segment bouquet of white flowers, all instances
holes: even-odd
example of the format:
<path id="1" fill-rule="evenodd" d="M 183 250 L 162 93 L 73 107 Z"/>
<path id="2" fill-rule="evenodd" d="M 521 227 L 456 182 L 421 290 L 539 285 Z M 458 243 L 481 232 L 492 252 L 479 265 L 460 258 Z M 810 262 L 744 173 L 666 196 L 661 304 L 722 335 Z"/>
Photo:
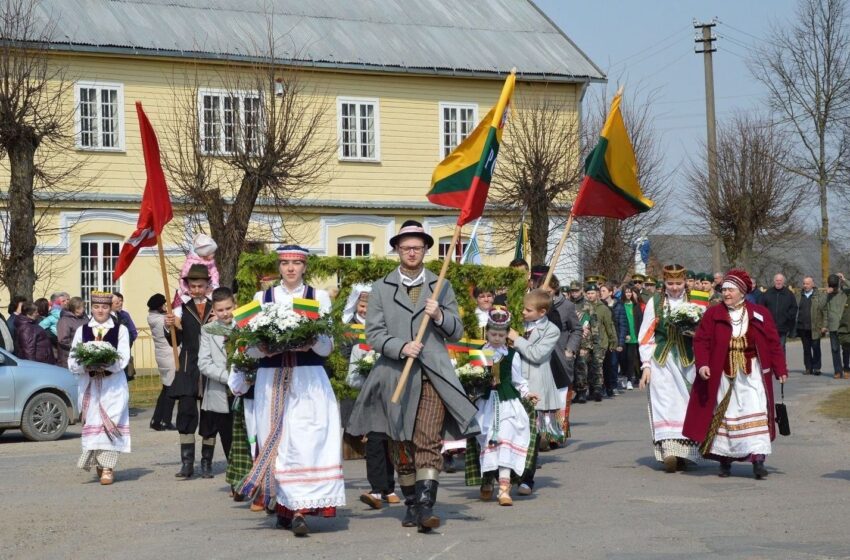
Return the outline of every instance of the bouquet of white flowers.
<path id="1" fill-rule="evenodd" d="M 696 304 L 687 302 L 670 312 L 667 318 L 668 322 L 672 324 L 680 333 L 686 336 L 693 336 L 696 329 L 703 315 L 705 310 L 703 306 Z"/>
<path id="2" fill-rule="evenodd" d="M 295 311 L 290 302 L 278 303 L 264 304 L 261 311 L 256 315 L 243 327 L 234 328 L 229 338 L 234 348 L 253 347 L 264 347 L 267 353 L 272 354 L 294 350 L 312 344 L 319 335 L 332 335 L 333 331 L 332 325 L 326 317 L 320 315 L 318 319 L 311 319 Z"/>
<path id="3" fill-rule="evenodd" d="M 85 369 L 91 373 L 98 372 L 103 373 L 110 366 L 121 358 L 117 351 L 109 342 L 103 341 L 80 342 L 71 352 L 72 355 L 77 362 L 85 367 Z"/>
<path id="4" fill-rule="evenodd" d="M 467 363 L 456 368 L 455 372 L 466 392 L 472 399 L 485 395 L 489 391 L 490 387 L 491 378 L 484 367 L 478 366 Z"/>
<path id="5" fill-rule="evenodd" d="M 367 377 L 371 371 L 380 356 L 381 355 L 373 350 L 369 350 L 363 357 L 355 362 L 359 376 Z"/>

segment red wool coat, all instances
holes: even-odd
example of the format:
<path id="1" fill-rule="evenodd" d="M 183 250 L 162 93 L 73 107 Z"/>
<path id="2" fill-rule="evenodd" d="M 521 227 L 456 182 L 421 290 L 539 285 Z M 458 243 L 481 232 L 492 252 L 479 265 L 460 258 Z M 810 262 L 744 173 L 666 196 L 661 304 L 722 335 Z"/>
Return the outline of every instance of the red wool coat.
<path id="1" fill-rule="evenodd" d="M 695 367 L 698 372 L 701 367 L 709 366 L 711 376 L 706 382 L 697 374 L 691 393 L 683 430 L 683 436 L 701 443 L 707 434 L 717 403 L 717 396 L 727 359 L 732 333 L 731 321 L 726 305 L 717 305 L 707 309 L 694 336 Z M 748 315 L 748 337 L 755 346 L 762 373 L 768 404 L 768 421 L 771 440 L 775 439 L 774 399 L 771 373 L 778 379 L 787 376 L 786 359 L 775 324 L 768 310 L 763 306 L 746 302 L 746 311 Z"/>

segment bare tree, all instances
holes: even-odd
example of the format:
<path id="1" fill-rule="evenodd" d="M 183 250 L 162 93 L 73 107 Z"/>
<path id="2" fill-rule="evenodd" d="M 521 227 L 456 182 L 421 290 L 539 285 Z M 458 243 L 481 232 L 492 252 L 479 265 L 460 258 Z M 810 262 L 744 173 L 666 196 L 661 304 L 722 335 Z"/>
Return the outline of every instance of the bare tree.
<path id="1" fill-rule="evenodd" d="M 525 86 L 515 95 L 514 110 L 508 122 L 508 134 L 501 148 L 493 187 L 490 194 L 491 200 L 500 209 L 494 229 L 497 238 L 506 242 L 513 241 L 517 234 L 517 224 L 524 215 L 529 223 L 529 239 L 531 250 L 531 264 L 545 264 L 551 223 L 556 226 L 564 224 L 572 193 L 574 195 L 582 175 L 580 160 L 581 133 L 579 120 L 570 113 L 576 108 L 574 99 L 561 94 L 553 95 L 544 88 Z"/>
<path id="2" fill-rule="evenodd" d="M 669 195 L 672 172 L 666 169 L 660 142 L 661 138 L 655 127 L 653 103 L 657 92 L 653 90 L 647 91 L 637 87 L 624 93 L 621 109 L 624 121 L 632 143 L 638 168 L 637 175 L 643 194 L 655 203 L 653 209 L 624 220 L 605 218 L 581 218 L 581 244 L 585 269 L 604 274 L 611 279 L 617 281 L 626 277 L 634 264 L 635 245 L 643 238 L 655 231 L 664 219 L 664 209 Z M 591 108 L 583 127 L 585 154 L 595 146 L 609 109 L 610 100 L 604 92 L 591 99 Z"/>
<path id="3" fill-rule="evenodd" d="M 201 81 L 197 72 L 187 74 L 173 84 L 175 111 L 165 129 L 172 149 L 163 153 L 164 165 L 174 189 L 184 201 L 186 215 L 201 228 L 205 219 L 218 246 L 216 257 L 222 285 L 232 284 L 248 233 L 252 214 L 259 203 L 271 213 L 291 216 L 291 210 L 298 201 L 329 180 L 328 164 L 336 149 L 333 140 L 323 134 L 328 105 L 321 93 L 310 87 L 300 71 L 284 68 L 277 57 L 278 41 L 269 22 L 264 45 L 256 47 L 255 62 L 244 65 L 231 65 L 217 76 L 219 87 L 223 86 L 225 94 L 214 99 L 203 99 L 198 95 L 201 89 L 210 85 Z"/>
<path id="4" fill-rule="evenodd" d="M 717 190 L 713 194 L 709 188 L 706 157 L 691 163 L 687 173 L 692 211 L 705 223 L 709 223 L 722 240 L 727 258 L 732 265 L 750 269 L 754 262 L 754 248 L 758 246 L 773 245 L 797 235 L 800 231 L 796 218 L 804 193 L 802 179 L 791 171 L 788 163 L 791 156 L 784 135 L 767 121 L 753 117 L 737 116 L 721 127 L 718 134 L 717 154 Z"/>
<path id="5" fill-rule="evenodd" d="M 0 281 L 12 294 L 32 298 L 35 283 L 39 276 L 35 258 L 38 237 L 57 233 L 56 227 L 50 226 L 49 211 L 53 206 L 71 197 L 87 185 L 77 183 L 79 172 L 86 162 L 85 158 L 67 159 L 73 145 L 73 113 L 66 100 L 73 84 L 66 79 L 66 67 L 49 57 L 49 44 L 55 32 L 55 22 L 40 16 L 38 0 L 5 0 L 0 8 L 0 165 L 5 167 L 9 175 L 8 190 L 5 194 L 8 217 L 2 220 L 3 242 L 0 246 Z"/>
<path id="6" fill-rule="evenodd" d="M 800 0 L 795 17 L 788 27 L 773 29 L 771 40 L 753 54 L 749 65 L 753 74 L 768 90 L 770 107 L 776 115 L 776 123 L 780 129 L 788 132 L 795 149 L 786 165 L 816 189 L 821 217 L 821 266 L 824 283 L 829 272 L 829 194 L 848 196 L 847 163 L 850 148 L 847 126 L 850 115 L 850 38 L 848 34 L 846 0 Z"/>

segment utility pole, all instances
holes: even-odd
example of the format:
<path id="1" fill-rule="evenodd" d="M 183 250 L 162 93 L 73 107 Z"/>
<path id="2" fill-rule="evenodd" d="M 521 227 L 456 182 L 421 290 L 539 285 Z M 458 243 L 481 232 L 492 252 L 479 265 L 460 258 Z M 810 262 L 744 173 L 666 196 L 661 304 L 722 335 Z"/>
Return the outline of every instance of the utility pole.
<path id="1" fill-rule="evenodd" d="M 713 65 L 712 53 L 716 51 L 714 44 L 716 37 L 712 35 L 712 28 L 716 26 L 717 22 L 716 18 L 710 22 L 702 23 L 694 20 L 693 24 L 695 29 L 701 29 L 702 33 L 695 38 L 696 47 L 694 52 L 704 55 L 704 66 L 707 128 L 707 155 L 709 190 L 712 196 L 717 196 L 718 189 L 717 178 L 717 147 Z M 712 253 L 712 260 L 713 272 L 722 271 L 721 252 L 721 240 L 716 230 Z"/>

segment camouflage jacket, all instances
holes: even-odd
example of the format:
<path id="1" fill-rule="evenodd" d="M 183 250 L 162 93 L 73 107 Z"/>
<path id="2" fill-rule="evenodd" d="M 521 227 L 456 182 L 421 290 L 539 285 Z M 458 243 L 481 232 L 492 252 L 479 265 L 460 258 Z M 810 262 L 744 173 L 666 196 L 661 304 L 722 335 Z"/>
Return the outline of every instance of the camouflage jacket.
<path id="1" fill-rule="evenodd" d="M 593 304 L 583 298 L 574 302 L 581 327 L 589 326 L 589 329 L 585 330 L 581 341 L 580 349 L 592 350 L 599 345 L 600 338 L 599 333 L 599 321 Z"/>

